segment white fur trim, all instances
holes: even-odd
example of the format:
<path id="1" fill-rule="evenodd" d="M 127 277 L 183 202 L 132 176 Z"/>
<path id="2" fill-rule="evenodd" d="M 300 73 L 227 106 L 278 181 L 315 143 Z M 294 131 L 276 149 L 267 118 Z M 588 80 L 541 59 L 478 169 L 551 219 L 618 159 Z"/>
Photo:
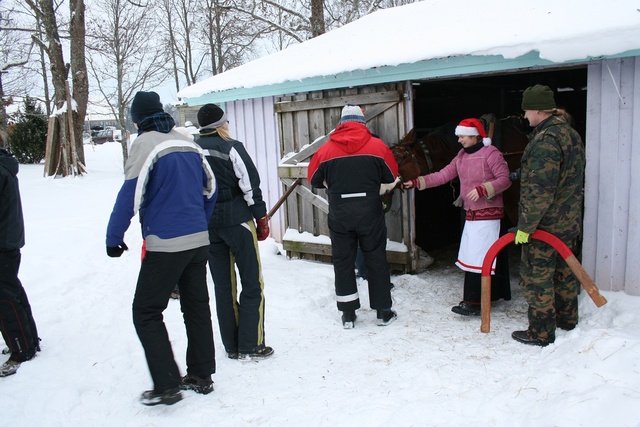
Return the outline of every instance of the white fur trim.
<path id="1" fill-rule="evenodd" d="M 491 139 L 487 137 L 484 137 L 482 141 L 484 146 L 488 146 L 491 145 Z"/>
<path id="2" fill-rule="evenodd" d="M 458 136 L 475 136 L 479 135 L 479 130 L 475 127 L 474 127 L 457 126 L 455 130 L 455 135 Z"/>

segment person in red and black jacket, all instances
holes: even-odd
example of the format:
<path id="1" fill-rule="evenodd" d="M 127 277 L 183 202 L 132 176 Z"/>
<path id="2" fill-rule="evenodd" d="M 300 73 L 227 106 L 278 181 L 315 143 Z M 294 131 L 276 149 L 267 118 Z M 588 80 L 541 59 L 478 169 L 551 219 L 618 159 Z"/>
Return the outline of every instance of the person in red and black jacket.
<path id="1" fill-rule="evenodd" d="M 392 310 L 390 274 L 386 258 L 387 233 L 381 196 L 382 185 L 394 183 L 398 174 L 398 167 L 390 148 L 380 139 L 372 135 L 365 125 L 366 121 L 362 109 L 355 105 L 346 105 L 342 111 L 340 123 L 330 135 L 330 139 L 314 154 L 308 168 L 308 181 L 314 188 L 326 188 L 329 202 L 328 222 L 331 240 L 338 310 L 342 311 L 342 322 L 345 329 L 353 329 L 360 304 L 354 268 L 357 246 L 361 247 L 368 273 L 370 308 L 377 310 L 378 325 L 387 325 L 397 318 L 397 314 Z"/>

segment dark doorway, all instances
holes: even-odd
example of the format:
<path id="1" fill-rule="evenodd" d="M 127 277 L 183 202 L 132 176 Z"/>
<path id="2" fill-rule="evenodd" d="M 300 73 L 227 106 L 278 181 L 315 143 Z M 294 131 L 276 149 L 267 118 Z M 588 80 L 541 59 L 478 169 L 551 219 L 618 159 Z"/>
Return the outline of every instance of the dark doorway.
<path id="1" fill-rule="evenodd" d="M 487 113 L 493 113 L 499 118 L 523 114 L 520 107 L 522 93 L 527 87 L 537 84 L 547 85 L 554 90 L 557 105 L 573 116 L 574 121 L 573 125 L 584 139 L 586 124 L 586 101 L 587 69 L 583 66 L 569 69 L 516 73 L 459 79 L 413 82 L 414 127 L 420 129 L 430 129 L 471 117 L 478 117 Z M 451 205 L 459 194 L 459 186 L 455 182 L 436 188 L 415 192 L 416 244 L 426 251 L 442 248 L 459 242 L 462 220 L 461 209 Z"/>

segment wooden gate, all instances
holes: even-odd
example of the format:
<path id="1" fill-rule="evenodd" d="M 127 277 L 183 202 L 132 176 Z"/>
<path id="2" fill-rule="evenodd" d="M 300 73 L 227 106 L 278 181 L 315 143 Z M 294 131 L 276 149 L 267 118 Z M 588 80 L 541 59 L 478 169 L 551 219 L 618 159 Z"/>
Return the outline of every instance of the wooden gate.
<path id="1" fill-rule="evenodd" d="M 281 151 L 284 155 L 278 168 L 278 175 L 285 187 L 290 187 L 300 177 L 300 185 L 296 185 L 294 191 L 287 199 L 283 208 L 287 230 L 283 239 L 283 246 L 288 256 L 331 262 L 331 249 L 327 222 L 328 204 L 325 190 L 312 189 L 307 181 L 307 169 L 310 158 L 328 138 L 327 136 L 338 124 L 342 109 L 347 103 L 359 105 L 364 109 L 368 128 L 389 145 L 396 144 L 406 132 L 405 97 L 402 83 L 375 86 L 305 93 L 277 98 L 274 110 L 278 115 Z M 407 272 L 415 270 L 416 250 L 408 192 L 395 191 L 392 207 L 386 216 L 388 234 L 387 259 L 392 270 Z"/>

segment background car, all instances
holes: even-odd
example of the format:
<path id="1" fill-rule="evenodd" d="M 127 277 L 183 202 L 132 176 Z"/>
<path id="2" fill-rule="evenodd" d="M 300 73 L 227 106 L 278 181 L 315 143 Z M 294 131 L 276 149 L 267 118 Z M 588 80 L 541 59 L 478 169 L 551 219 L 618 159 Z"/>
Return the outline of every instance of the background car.
<path id="1" fill-rule="evenodd" d="M 121 140 L 121 131 L 113 129 L 108 129 L 99 131 L 96 135 L 92 137 L 92 142 L 95 144 L 102 144 L 106 142 L 112 142 Z"/>

